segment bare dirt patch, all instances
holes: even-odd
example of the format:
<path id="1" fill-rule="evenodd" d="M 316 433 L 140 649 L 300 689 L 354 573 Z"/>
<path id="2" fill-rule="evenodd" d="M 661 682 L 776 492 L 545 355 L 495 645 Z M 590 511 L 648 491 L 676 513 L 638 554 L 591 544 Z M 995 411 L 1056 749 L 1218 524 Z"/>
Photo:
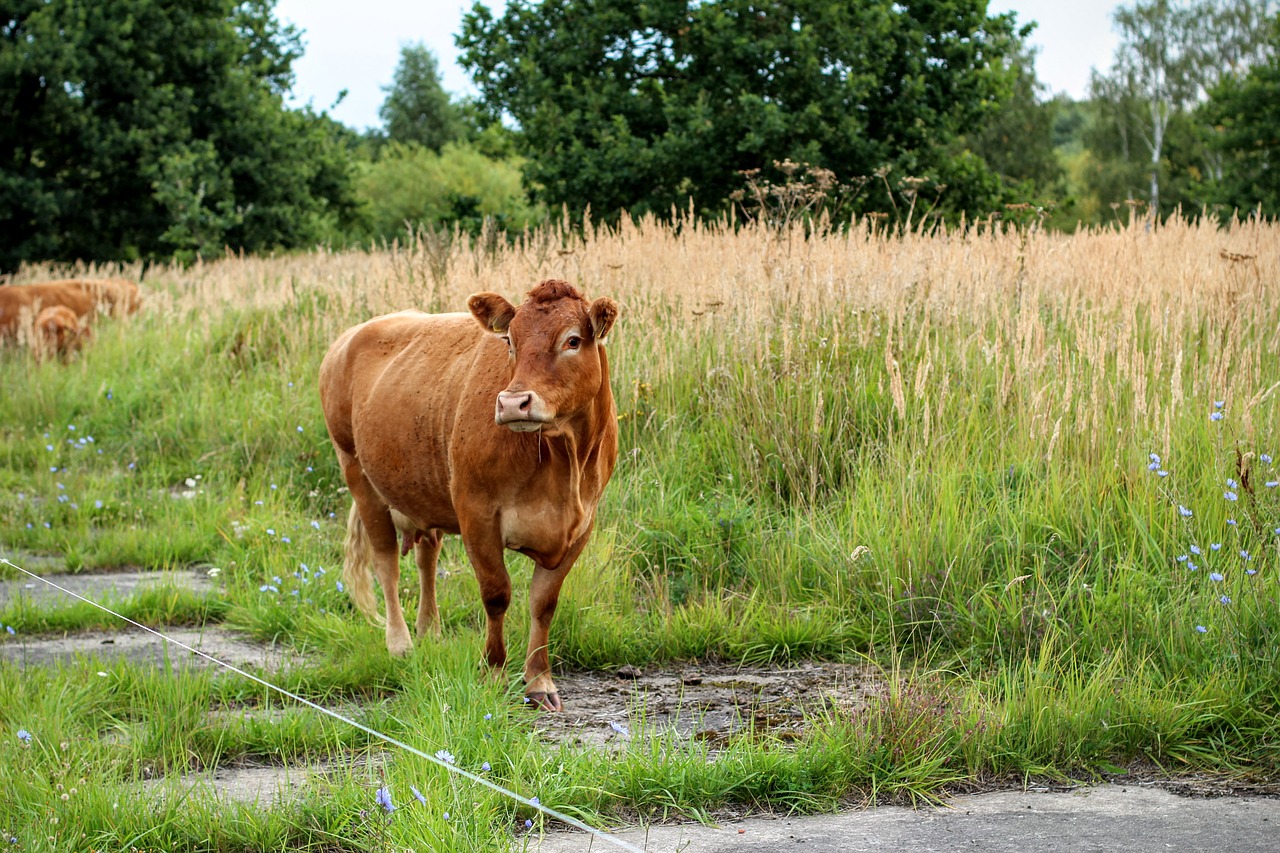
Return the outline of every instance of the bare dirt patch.
<path id="1" fill-rule="evenodd" d="M 738 736 L 769 737 L 781 740 L 796 740 L 803 734 L 807 719 L 825 709 L 852 712 L 865 706 L 869 698 L 884 693 L 884 680 L 872 667 L 832 663 L 806 663 L 788 667 L 749 667 L 721 664 L 707 664 L 671 669 L 638 670 L 627 666 L 615 673 L 579 672 L 556 676 L 557 686 L 566 705 L 564 714 L 538 714 L 535 724 L 545 739 L 556 743 L 601 747 L 641 730 L 675 734 L 678 739 L 703 741 L 716 750 Z"/>
<path id="2" fill-rule="evenodd" d="M 114 632 L 98 631 L 79 632 L 61 637 L 34 637 L 0 644 L 0 659 L 22 666 L 47 666 L 72 663 L 84 657 L 96 658 L 107 664 L 120 660 L 174 670 L 187 667 L 208 668 L 215 666 L 211 661 L 144 631 L 131 630 Z M 273 672 L 296 661 L 296 654 L 254 641 L 246 635 L 218 626 L 207 626 L 199 629 L 180 628 L 166 629 L 166 636 L 238 668 L 260 668 Z"/>
<path id="3" fill-rule="evenodd" d="M 206 593 L 213 588 L 205 570 L 149 571 L 133 567 L 119 570 L 78 573 L 60 571 L 48 561 L 36 568 L 26 565 L 24 567 L 85 598 L 102 603 L 119 600 L 147 588 L 170 587 Z M 73 601 L 63 592 L 37 580 L 24 576 L 17 579 L 0 582 L 0 606 L 18 598 L 27 598 L 31 603 L 44 605 L 69 603 Z"/>
<path id="4" fill-rule="evenodd" d="M 381 784 L 382 772 L 388 761 L 388 754 L 380 753 L 372 756 L 356 756 L 328 762 L 285 765 L 272 765 L 245 763 L 223 766 L 207 771 L 186 773 L 176 778 L 161 777 L 142 783 L 149 789 L 162 789 L 176 783 L 176 789 L 184 794 L 209 792 L 219 800 L 263 807 L 285 805 L 301 796 L 308 787 L 327 787 L 333 778 L 361 777 L 371 788 Z"/>

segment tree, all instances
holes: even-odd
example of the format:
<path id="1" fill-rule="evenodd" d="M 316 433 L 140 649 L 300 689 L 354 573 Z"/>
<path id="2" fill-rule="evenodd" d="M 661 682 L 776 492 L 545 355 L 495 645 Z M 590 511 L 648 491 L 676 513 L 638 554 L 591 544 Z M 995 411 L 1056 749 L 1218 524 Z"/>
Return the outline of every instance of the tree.
<path id="1" fill-rule="evenodd" d="M 1260 205 L 1265 213 L 1273 216 L 1280 215 L 1280 16 L 1270 26 L 1270 55 L 1264 63 L 1254 65 L 1243 77 L 1225 76 L 1214 89 L 1210 99 L 1201 110 L 1202 118 L 1216 129 L 1212 148 L 1226 159 L 1226 164 L 1218 176 L 1218 200 L 1238 210 L 1249 210 Z"/>
<path id="2" fill-rule="evenodd" d="M 400 63 L 395 71 L 392 84 L 384 88 L 387 96 L 379 112 L 384 124 L 387 137 L 393 142 L 418 144 L 437 153 L 446 143 L 460 140 L 466 134 L 461 114 L 442 87 L 436 58 L 423 44 L 402 47 Z"/>
<path id="3" fill-rule="evenodd" d="M 1131 7 L 1121 7 L 1114 16 L 1122 39 L 1109 75 L 1092 74 L 1091 95 L 1099 105 L 1101 114 L 1114 123 L 1119 136 L 1121 157 L 1128 163 L 1137 145 L 1146 150 L 1148 195 L 1151 215 L 1158 215 L 1161 208 L 1160 184 L 1170 123 L 1187 114 L 1209 88 L 1215 85 L 1222 76 L 1247 67 L 1263 55 L 1265 28 L 1261 25 L 1270 4 L 1264 0 L 1204 0 L 1184 5 L 1162 0 L 1139 0 Z"/>
<path id="4" fill-rule="evenodd" d="M 512 0 L 500 18 L 478 3 L 465 17 L 457 42 L 480 93 L 481 106 L 520 125 L 527 161 L 526 178 L 545 201 L 610 216 L 622 208 L 663 212 L 691 201 L 701 211 L 721 210 L 729 194 L 742 185 L 740 172 L 788 159 L 830 169 L 844 180 L 892 165 L 894 175 L 936 177 L 953 185 L 947 196 L 979 208 L 991 200 L 992 176 L 980 159 L 949 145 L 1008 89 L 1003 60 L 1017 42 L 1013 15 L 987 16 L 982 0 L 822 2 L 815 0 L 655 0 L 641 4 L 617 0 Z"/>
<path id="5" fill-rule="evenodd" d="M 1029 185 L 1030 191 L 1043 193 L 1050 190 L 1061 178 L 1062 170 L 1054 149 L 1054 126 L 1059 106 L 1054 102 L 1043 100 L 1044 88 L 1036 76 L 1034 62 L 1036 51 L 1022 44 L 1005 59 L 1012 82 L 1010 96 L 988 111 L 978 128 L 964 135 L 966 142 L 1009 185 Z"/>
<path id="6" fill-rule="evenodd" d="M 331 235 L 353 212 L 348 159 L 330 120 L 307 111 L 287 111 L 282 101 L 292 82 L 291 64 L 301 52 L 297 33 L 273 19 L 273 0 L 16 0 L 0 18 L 0 153 L 0 266 L 10 270 L 23 260 L 121 260 L 218 252 L 226 245 L 251 251 L 304 244 Z"/>

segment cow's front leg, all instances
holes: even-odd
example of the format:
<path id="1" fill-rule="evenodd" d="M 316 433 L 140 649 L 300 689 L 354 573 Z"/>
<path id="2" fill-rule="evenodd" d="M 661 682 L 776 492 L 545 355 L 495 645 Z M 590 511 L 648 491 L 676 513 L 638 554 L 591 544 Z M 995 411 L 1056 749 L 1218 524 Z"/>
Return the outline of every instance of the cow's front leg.
<path id="1" fill-rule="evenodd" d="M 563 705 L 551 675 L 548 646 L 550 626 L 557 606 L 561 587 L 571 568 L 585 546 L 590 534 L 589 530 L 576 541 L 558 565 L 549 569 L 535 563 L 530 590 L 530 631 L 524 673 L 527 698 L 543 710 L 563 712 Z"/>
<path id="2" fill-rule="evenodd" d="M 511 584 L 504 560 L 504 548 L 499 530 L 495 526 L 491 529 L 485 528 L 462 529 L 462 536 L 464 545 L 476 575 L 486 615 L 487 629 L 485 648 L 486 663 L 494 674 L 498 675 L 505 665 L 507 656 L 504 635 L 504 621 L 511 597 Z"/>

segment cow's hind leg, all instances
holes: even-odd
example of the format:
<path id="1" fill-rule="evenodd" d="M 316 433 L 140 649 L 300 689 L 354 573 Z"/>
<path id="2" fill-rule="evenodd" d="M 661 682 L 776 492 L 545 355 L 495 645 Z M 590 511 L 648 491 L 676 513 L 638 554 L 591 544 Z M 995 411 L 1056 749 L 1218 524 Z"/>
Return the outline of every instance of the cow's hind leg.
<path id="1" fill-rule="evenodd" d="M 398 596 L 398 587 L 400 571 L 397 533 L 390 509 L 364 476 L 357 460 L 340 452 L 339 456 L 343 472 L 362 526 L 375 573 L 383 590 L 385 608 L 386 640 L 388 651 L 394 656 L 403 656 L 410 652 L 413 645 Z M 355 583 L 356 579 L 349 564 L 343 573 Z M 355 519 L 349 525 L 349 543 L 353 537 L 351 527 Z M 353 588 L 352 595 L 356 599 L 356 592 Z"/>
<path id="2" fill-rule="evenodd" d="M 441 547 L 443 535 L 439 529 L 431 529 L 419 535 L 414 547 L 416 561 L 419 573 L 421 594 L 416 627 L 419 638 L 430 634 L 438 636 L 441 630 L 439 614 L 436 599 L 437 562 Z"/>

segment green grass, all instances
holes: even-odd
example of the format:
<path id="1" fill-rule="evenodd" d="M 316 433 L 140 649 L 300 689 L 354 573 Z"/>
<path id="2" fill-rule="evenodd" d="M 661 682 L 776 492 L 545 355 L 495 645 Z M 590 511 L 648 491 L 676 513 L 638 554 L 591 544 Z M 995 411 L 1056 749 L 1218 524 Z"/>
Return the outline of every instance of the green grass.
<path id="1" fill-rule="evenodd" d="M 894 319 L 855 310 L 806 326 L 778 312 L 766 333 L 617 337 L 614 383 L 623 415 L 620 465 L 602 507 L 596 537 L 569 579 L 551 636 L 557 665 L 580 669 L 712 659 L 761 664 L 802 660 L 867 661 L 885 674 L 886 693 L 858 714 L 833 707 L 815 714 L 799 742 L 749 732 L 716 750 L 643 725 L 605 751 L 542 743 L 512 685 L 480 676 L 482 608 L 459 542 L 446 544 L 439 595 L 445 635 L 400 663 L 386 657 L 379 630 L 361 621 L 336 587 L 347 503 L 319 412 L 313 378 L 332 331 L 360 318 L 342 315 L 319 291 L 297 290 L 282 309 L 237 308 L 185 319 L 145 312 L 129 325 L 103 325 L 89 353 L 71 365 L 33 365 L 18 353 L 0 353 L 0 552 L 62 555 L 73 572 L 120 566 L 219 569 L 207 595 L 163 587 L 116 603 L 127 616 L 152 625 L 225 625 L 302 652 L 299 663 L 271 676 L 280 685 L 432 753 L 445 748 L 471 771 L 489 761 L 492 779 L 592 823 L 678 815 L 704 818 L 725 805 L 819 812 L 852 800 L 926 801 L 961 783 L 1037 775 L 1088 779 L 1138 759 L 1169 769 L 1275 779 L 1280 765 L 1280 653 L 1277 645 L 1280 500 L 1261 452 L 1280 453 L 1277 402 L 1259 392 L 1280 380 L 1280 359 L 1263 359 L 1246 386 L 1218 389 L 1208 341 L 1221 339 L 1219 320 L 1185 321 L 1186 358 L 1173 363 L 1148 322 L 1135 323 L 1134 346 L 1146 355 L 1149 387 L 1195 389 L 1133 427 L 1133 371 L 1121 373 L 1115 356 L 1063 363 L 1077 396 L 1006 377 L 1007 363 L 983 355 L 991 340 L 1014 350 L 1021 339 L 1000 322 L 932 322 L 926 310 Z M 261 850 L 503 849 L 535 813 L 240 678 L 187 669 L 174 676 L 88 658 L 53 670 L 0 663 L 0 805 L 0 826 L 25 849 Z M 331 769 L 292 804 L 268 812 L 183 794 L 178 772 L 249 762 L 327 764 Z M 1 643 L 19 644 L 38 634 L 119 626 L 86 604 L 0 607 Z M 1274 302 L 1230 327 L 1239 350 L 1266 346 L 1280 316 Z M 517 662 L 527 628 L 528 561 L 509 557 L 517 588 L 507 633 Z M 1073 352 L 1083 331 L 1073 318 L 1043 306 L 1043 352 Z M 906 392 L 899 403 L 878 331 L 896 323 Z M 372 796 L 385 783 L 400 809 L 381 815 Z M 406 570 L 403 596 L 410 613 L 417 600 L 416 575 Z M 945 383 L 914 382 L 927 358 Z M 1169 477 L 1147 470 L 1156 451 Z M 1207 416 L 1225 396 L 1222 422 Z"/>

